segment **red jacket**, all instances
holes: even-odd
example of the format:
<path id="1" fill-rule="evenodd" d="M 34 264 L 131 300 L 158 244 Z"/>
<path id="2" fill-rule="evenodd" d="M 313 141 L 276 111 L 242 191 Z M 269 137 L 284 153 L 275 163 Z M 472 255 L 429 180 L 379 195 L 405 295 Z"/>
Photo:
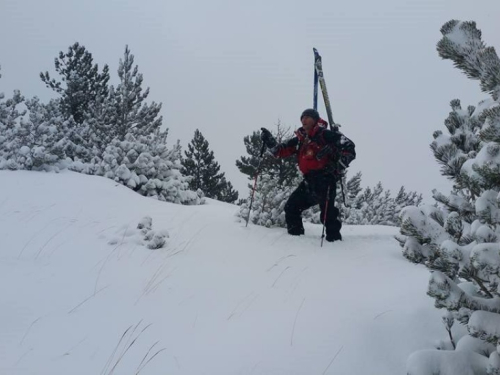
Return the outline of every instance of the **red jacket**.
<path id="1" fill-rule="evenodd" d="M 297 153 L 298 157 L 298 165 L 301 172 L 305 175 L 313 171 L 326 170 L 329 165 L 330 167 L 335 156 L 340 156 L 344 163 L 350 163 L 355 157 L 354 143 L 347 138 L 341 133 L 337 131 L 332 131 L 316 124 L 307 135 L 302 127 L 295 132 L 296 136 L 284 143 L 279 144 L 274 151 L 275 157 L 287 157 Z M 328 153 L 323 157 L 318 160 L 318 152 L 326 146 L 329 146 L 332 151 Z"/>

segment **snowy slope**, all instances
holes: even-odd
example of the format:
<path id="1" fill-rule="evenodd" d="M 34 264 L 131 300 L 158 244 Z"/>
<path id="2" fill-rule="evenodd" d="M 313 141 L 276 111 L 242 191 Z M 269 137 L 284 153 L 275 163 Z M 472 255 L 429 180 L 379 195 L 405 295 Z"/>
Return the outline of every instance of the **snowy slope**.
<path id="1" fill-rule="evenodd" d="M 405 261 L 394 238 L 397 228 L 360 226 L 343 228 L 344 242 L 320 245 L 321 226 L 306 224 L 306 237 L 288 237 L 283 229 L 269 229 L 236 222 L 236 206 L 210 200 L 204 206 L 180 206 L 145 198 L 108 179 L 68 172 L 59 174 L 1 171 L 0 180 L 0 374 L 65 374 L 143 374 L 404 374 L 407 357 L 415 350 L 432 347 L 429 337 L 445 336 L 438 311 L 433 308 L 431 299 L 425 295 L 429 271 Z M 170 236 L 164 249 L 150 250 L 140 244 L 137 223 L 146 215 L 153 217 L 153 230 L 167 230 Z"/>

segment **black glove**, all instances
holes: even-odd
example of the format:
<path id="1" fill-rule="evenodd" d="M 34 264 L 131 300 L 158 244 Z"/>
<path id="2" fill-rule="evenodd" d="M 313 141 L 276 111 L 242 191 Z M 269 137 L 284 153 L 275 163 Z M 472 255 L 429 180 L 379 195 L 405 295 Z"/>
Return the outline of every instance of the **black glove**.
<path id="1" fill-rule="evenodd" d="M 347 153 L 343 153 L 340 157 L 340 160 L 343 165 L 347 168 L 354 158 L 351 154 Z"/>
<path id="2" fill-rule="evenodd" d="M 270 131 L 264 128 L 261 128 L 261 139 L 265 146 L 270 149 L 274 148 L 277 144 L 277 142 L 273 136 Z"/>

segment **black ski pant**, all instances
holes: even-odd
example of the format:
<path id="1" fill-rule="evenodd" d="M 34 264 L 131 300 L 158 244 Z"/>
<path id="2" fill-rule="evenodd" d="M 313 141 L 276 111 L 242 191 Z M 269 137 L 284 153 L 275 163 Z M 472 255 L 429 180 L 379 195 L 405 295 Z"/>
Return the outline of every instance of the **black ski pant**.
<path id="1" fill-rule="evenodd" d="M 288 234 L 299 235 L 304 233 L 301 213 L 305 210 L 315 205 L 319 204 L 321 212 L 320 215 L 321 223 L 324 224 L 325 214 L 326 209 L 326 224 L 325 227 L 327 237 L 338 237 L 342 224 L 339 218 L 339 209 L 334 205 L 336 194 L 336 180 L 331 174 L 326 175 L 305 175 L 304 179 L 290 196 L 284 208 Z M 328 207 L 326 208 L 327 194 L 329 186 L 329 198 Z"/>

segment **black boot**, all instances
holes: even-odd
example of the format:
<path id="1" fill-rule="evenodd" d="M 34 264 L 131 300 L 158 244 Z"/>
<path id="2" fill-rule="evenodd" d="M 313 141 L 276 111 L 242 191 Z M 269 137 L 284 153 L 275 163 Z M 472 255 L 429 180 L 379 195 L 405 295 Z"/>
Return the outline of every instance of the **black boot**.
<path id="1" fill-rule="evenodd" d="M 299 227 L 295 226 L 296 227 L 289 227 L 287 231 L 288 231 L 288 234 L 296 236 L 304 235 L 304 229 L 303 227 Z"/>
<path id="2" fill-rule="evenodd" d="M 331 242 L 338 241 L 342 241 L 342 234 L 341 236 L 340 232 L 334 232 L 336 233 L 328 234 L 326 236 L 326 241 Z"/>

